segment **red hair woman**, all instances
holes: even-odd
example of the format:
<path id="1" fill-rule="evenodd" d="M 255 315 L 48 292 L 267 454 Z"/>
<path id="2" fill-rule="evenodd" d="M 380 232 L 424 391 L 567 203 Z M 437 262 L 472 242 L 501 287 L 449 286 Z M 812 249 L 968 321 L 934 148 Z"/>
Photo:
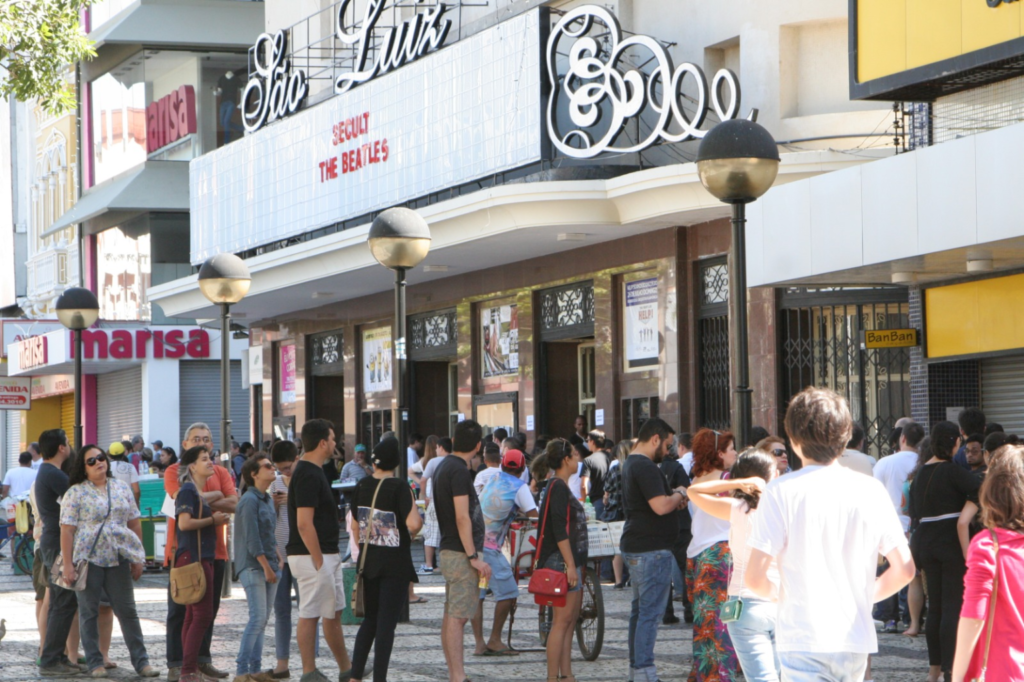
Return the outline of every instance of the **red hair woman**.
<path id="1" fill-rule="evenodd" d="M 693 665 L 688 682 L 731 682 L 738 678 L 738 661 L 727 629 L 719 616 L 720 605 L 728 599 L 728 584 L 733 560 L 729 548 L 729 522 L 717 518 L 691 505 L 692 539 L 687 551 L 687 588 L 691 602 L 694 606 Z M 693 484 L 725 479 L 737 458 L 733 434 L 705 428 L 696 433 L 692 442 L 694 461 L 691 475 Z"/>

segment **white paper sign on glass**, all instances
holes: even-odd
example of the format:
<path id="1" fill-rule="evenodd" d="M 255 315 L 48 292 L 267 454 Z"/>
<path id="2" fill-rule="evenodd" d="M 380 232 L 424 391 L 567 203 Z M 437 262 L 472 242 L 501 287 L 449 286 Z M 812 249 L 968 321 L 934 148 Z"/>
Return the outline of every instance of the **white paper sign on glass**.
<path id="1" fill-rule="evenodd" d="M 644 369 L 658 365 L 660 346 L 658 324 L 658 283 L 656 277 L 626 283 L 624 289 L 625 331 L 625 362 L 627 371 Z"/>
<path id="2" fill-rule="evenodd" d="M 195 265 L 220 252 L 239 252 L 301 234 L 540 160 L 543 146 L 541 89 L 542 83 L 539 11 L 535 10 L 496 25 L 294 115 L 274 122 L 257 132 L 190 162 L 191 260 Z"/>

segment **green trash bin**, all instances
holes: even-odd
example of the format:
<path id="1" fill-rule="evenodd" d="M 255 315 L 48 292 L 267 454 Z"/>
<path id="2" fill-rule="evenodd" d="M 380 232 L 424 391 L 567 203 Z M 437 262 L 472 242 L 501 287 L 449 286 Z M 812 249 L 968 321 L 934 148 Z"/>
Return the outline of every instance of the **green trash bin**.
<path id="1" fill-rule="evenodd" d="M 351 598 L 355 586 L 357 570 L 356 567 L 343 568 L 343 576 L 346 599 L 346 607 L 342 613 L 341 622 L 344 625 L 360 625 L 363 619 L 355 616 L 352 610 Z"/>

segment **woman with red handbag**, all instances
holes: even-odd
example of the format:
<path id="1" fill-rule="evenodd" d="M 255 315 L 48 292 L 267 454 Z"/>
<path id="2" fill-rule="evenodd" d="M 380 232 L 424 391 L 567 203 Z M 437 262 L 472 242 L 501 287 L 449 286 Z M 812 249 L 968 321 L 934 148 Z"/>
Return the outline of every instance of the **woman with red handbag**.
<path id="1" fill-rule="evenodd" d="M 546 459 L 554 475 L 548 482 L 540 503 L 542 511 L 535 564 L 535 573 L 529 588 L 540 604 L 546 597 L 554 608 L 553 622 L 547 640 L 547 680 L 565 679 L 575 682 L 571 664 L 571 649 L 574 626 L 578 620 L 582 598 L 582 574 L 588 558 L 588 542 L 586 514 L 580 502 L 572 495 L 568 483 L 570 477 L 578 471 L 579 457 L 568 440 L 559 439 L 549 443 L 545 451 Z M 546 593 L 540 592 L 542 582 L 550 586 Z M 559 573 L 565 573 L 565 583 L 561 583 Z M 560 591 L 566 596 L 560 597 L 554 590 Z"/>

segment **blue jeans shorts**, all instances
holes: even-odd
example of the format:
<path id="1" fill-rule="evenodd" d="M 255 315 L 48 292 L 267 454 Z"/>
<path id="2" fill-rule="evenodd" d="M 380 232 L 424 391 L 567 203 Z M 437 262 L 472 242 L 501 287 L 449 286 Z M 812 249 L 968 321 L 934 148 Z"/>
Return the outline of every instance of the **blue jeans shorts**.
<path id="1" fill-rule="evenodd" d="M 544 563 L 543 568 L 553 569 L 562 572 L 566 571 L 565 563 L 560 553 L 556 551 L 547 558 Z M 578 578 L 576 586 L 569 588 L 568 592 L 576 592 L 581 590 L 583 580 L 582 576 L 583 566 L 577 566 Z"/>
<path id="2" fill-rule="evenodd" d="M 501 601 L 513 599 L 517 599 L 519 594 L 518 583 L 515 578 L 509 562 L 501 551 L 485 548 L 483 554 L 483 560 L 490 566 L 492 573 L 488 587 L 491 591 L 494 601 Z M 483 600 L 486 596 L 487 589 L 482 589 L 479 597 Z"/>

